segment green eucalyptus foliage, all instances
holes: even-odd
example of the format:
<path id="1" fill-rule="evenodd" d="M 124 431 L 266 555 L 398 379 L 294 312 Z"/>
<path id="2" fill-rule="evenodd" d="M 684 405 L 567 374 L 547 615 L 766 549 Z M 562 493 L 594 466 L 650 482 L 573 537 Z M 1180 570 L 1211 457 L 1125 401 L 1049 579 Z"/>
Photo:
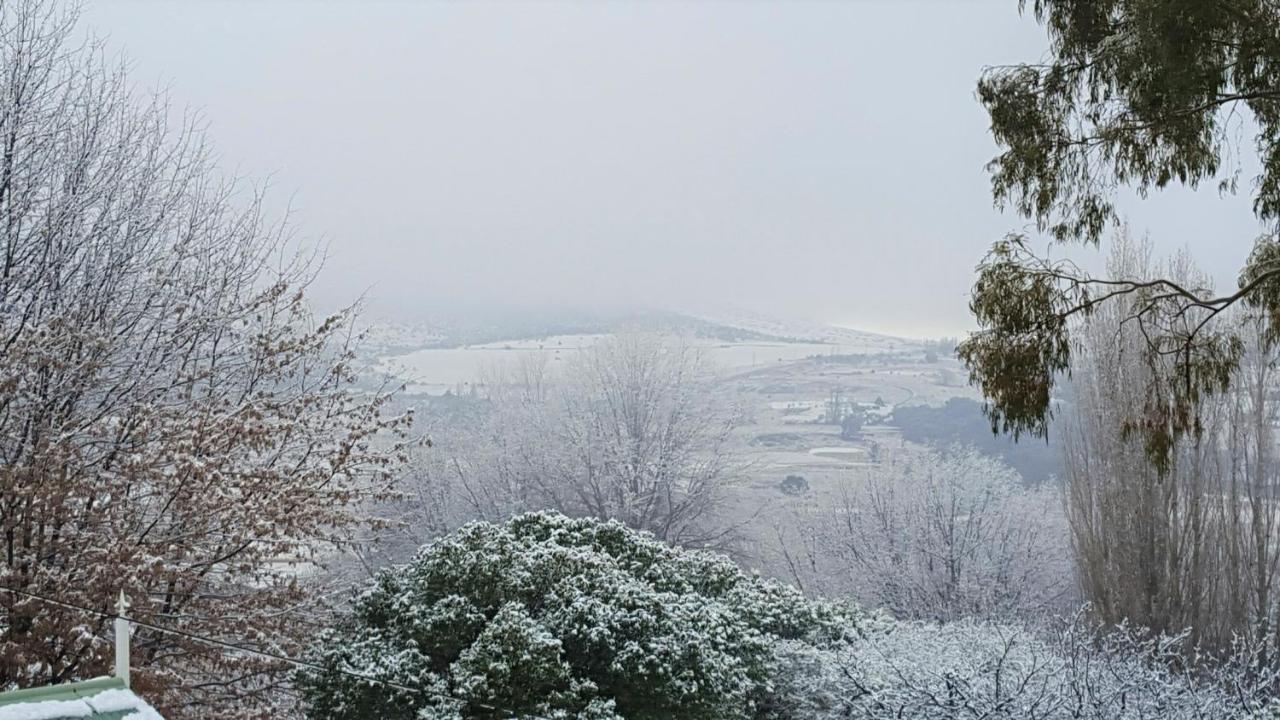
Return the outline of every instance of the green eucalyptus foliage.
<path id="1" fill-rule="evenodd" d="M 410 565 L 383 571 L 359 597 L 347 622 L 316 640 L 311 659 L 324 670 L 302 672 L 297 678 L 310 718 L 329 720 L 544 717 L 601 720 L 783 718 L 771 691 L 778 643 L 784 640 L 819 645 L 840 641 L 857 625 L 851 610 L 806 599 L 790 587 L 748 575 L 722 556 L 674 549 L 617 523 L 537 513 L 517 517 L 504 524 L 474 523 L 424 547 Z"/>
<path id="2" fill-rule="evenodd" d="M 995 201 L 1030 219 L 1054 241 L 1096 244 L 1116 222 L 1115 191 L 1122 186 L 1142 194 L 1176 183 L 1194 188 L 1214 180 L 1224 192 L 1237 189 L 1239 169 L 1222 166 L 1232 157 L 1247 116 L 1257 128 L 1251 147 L 1261 160 L 1261 172 L 1252 180 L 1254 211 L 1263 224 L 1280 222 L 1280 1 L 1267 0 L 1023 0 L 1049 35 L 1051 52 L 1047 62 L 992 68 L 978 82 L 978 97 L 990 115 L 992 134 L 1003 151 L 988 165 Z M 1240 291 L 1220 297 L 1164 279 L 1090 278 L 1073 266 L 1047 263 L 1028 252 L 1024 237 L 999 241 L 981 265 L 970 305 L 981 329 L 958 348 L 974 380 L 986 392 L 993 430 L 1042 436 L 1046 431 L 1055 379 L 1070 367 L 1072 320 L 1119 296 L 1130 296 L 1134 324 L 1147 338 L 1150 364 L 1156 375 L 1146 407 L 1137 409 L 1123 431 L 1140 434 L 1155 465 L 1167 471 L 1174 443 L 1184 435 L 1198 432 L 1197 405 L 1206 394 L 1225 391 L 1240 357 L 1241 340 L 1212 321 L 1226 308 L 1243 303 L 1267 320 L 1268 341 L 1280 340 L 1280 245 L 1274 236 L 1263 236 L 1240 274 Z"/>
<path id="3" fill-rule="evenodd" d="M 990 69 L 979 82 L 978 95 L 991 116 L 993 136 L 1005 151 L 990 164 L 995 197 L 1035 220 L 1056 239 L 1097 242 L 1116 212 L 1111 193 L 1118 184 L 1130 185 L 1144 192 L 1176 182 L 1194 186 L 1218 176 L 1232 132 L 1227 111 L 1247 109 L 1257 120 L 1259 131 L 1253 141 L 1264 165 L 1256 184 L 1255 209 L 1262 219 L 1280 219 L 1280 4 L 1267 0 L 1038 0 L 1032 4 L 1035 17 L 1048 29 L 1052 56 L 1048 63 Z"/>
<path id="4" fill-rule="evenodd" d="M 988 399 L 987 409 L 993 432 L 1008 432 L 1017 437 L 1024 433 L 1043 438 L 1047 432 L 1051 394 L 1056 374 L 1066 369 L 1069 361 L 1069 342 L 1066 311 L 1068 300 L 1054 277 L 1028 264 L 1024 238 L 1012 236 L 995 244 L 985 261 L 972 293 L 971 308 L 983 329 L 958 346 L 957 353 L 970 369 L 972 381 L 980 385 Z"/>

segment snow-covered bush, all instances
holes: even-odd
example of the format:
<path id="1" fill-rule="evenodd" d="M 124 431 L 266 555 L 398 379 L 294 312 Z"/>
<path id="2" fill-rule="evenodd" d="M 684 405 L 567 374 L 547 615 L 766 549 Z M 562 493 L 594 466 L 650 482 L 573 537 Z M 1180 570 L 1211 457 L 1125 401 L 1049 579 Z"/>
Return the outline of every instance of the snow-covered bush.
<path id="1" fill-rule="evenodd" d="M 793 588 L 746 574 L 722 556 L 675 549 L 617 523 L 540 513 L 519 516 L 504 524 L 474 523 L 424 547 L 410 565 L 383 571 L 357 599 L 346 623 L 318 639 L 312 657 L 325 670 L 304 672 L 298 677 L 309 717 L 331 720 L 518 717 L 524 715 L 602 719 L 791 717 L 772 691 L 772 676 L 778 672 L 775 648 L 834 647 L 860 623 L 854 610 L 809 600 Z M 353 677 L 353 673 L 402 686 L 403 690 Z"/>
<path id="2" fill-rule="evenodd" d="M 1036 633 L 1023 626 L 965 620 L 949 623 L 903 622 L 884 632 L 868 633 L 855 642 L 819 647 L 783 641 L 779 646 L 775 692 L 790 706 L 793 717 L 817 720 L 903 718 L 922 720 L 1140 720 L 1221 720 L 1271 717 L 1279 706 L 1269 699 L 1276 680 L 1276 671 L 1258 663 L 1257 648 L 1239 644 L 1231 657 L 1200 661 L 1182 645 L 1186 636 L 1153 636 L 1122 627 L 1103 633 L 1083 614 Z"/>
<path id="3" fill-rule="evenodd" d="M 413 564 L 384 572 L 359 596 L 346 623 L 317 639 L 312 659 L 323 668 L 297 677 L 310 719 L 463 720 L 473 718 L 556 718 L 583 720 L 877 720 L 895 718 L 931 720 L 1277 720 L 1280 706 L 1273 698 L 1280 676 L 1264 642 L 1237 644 L 1227 656 L 1201 657 L 1186 638 L 1098 625 L 1087 610 L 1043 627 L 967 619 L 943 623 L 903 621 L 805 598 L 795 589 L 744 573 L 723 557 L 675 549 L 616 523 L 543 514 L 520 515 L 504 525 L 474 523 L 423 548 Z"/>

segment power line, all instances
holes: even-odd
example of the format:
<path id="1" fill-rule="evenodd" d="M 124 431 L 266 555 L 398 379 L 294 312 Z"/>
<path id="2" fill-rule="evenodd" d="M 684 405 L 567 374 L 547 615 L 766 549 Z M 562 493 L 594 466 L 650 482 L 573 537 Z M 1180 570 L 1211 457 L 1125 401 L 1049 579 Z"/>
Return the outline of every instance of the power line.
<path id="1" fill-rule="evenodd" d="M 286 663 L 295 667 L 325 672 L 335 670 L 339 673 L 360 680 L 436 699 L 441 699 L 467 704 L 487 710 L 508 714 L 515 718 L 524 718 L 528 720 L 552 720 L 544 716 L 525 713 L 447 694 L 401 684 L 338 667 L 332 668 L 280 654 L 239 645 L 214 638 L 174 628 L 169 628 L 121 614 L 107 612 L 13 588 L 0 588 L 11 593 L 63 608 L 90 614 L 105 619 L 123 619 L 134 625 L 162 633 L 172 635 L 234 651 L 242 652 Z"/>

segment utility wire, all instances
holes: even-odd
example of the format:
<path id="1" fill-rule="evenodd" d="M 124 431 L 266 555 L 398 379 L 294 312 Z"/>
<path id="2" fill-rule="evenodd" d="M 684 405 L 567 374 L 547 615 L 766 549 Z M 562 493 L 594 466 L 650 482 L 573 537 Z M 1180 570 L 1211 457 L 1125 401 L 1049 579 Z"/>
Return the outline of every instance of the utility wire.
<path id="1" fill-rule="evenodd" d="M 52 605 L 93 615 L 105 619 L 123 619 L 134 625 L 155 631 L 227 649 L 250 654 L 287 663 L 295 667 L 325 672 L 334 671 L 364 681 L 419 695 L 467 704 L 490 711 L 509 714 L 513 718 L 522 718 L 526 720 L 553 720 L 544 716 L 518 712 L 510 709 L 389 681 L 342 668 L 330 668 L 314 663 L 267 651 L 247 647 L 186 631 L 162 626 L 120 614 L 107 612 L 13 588 L 0 588 L 5 591 Z"/>

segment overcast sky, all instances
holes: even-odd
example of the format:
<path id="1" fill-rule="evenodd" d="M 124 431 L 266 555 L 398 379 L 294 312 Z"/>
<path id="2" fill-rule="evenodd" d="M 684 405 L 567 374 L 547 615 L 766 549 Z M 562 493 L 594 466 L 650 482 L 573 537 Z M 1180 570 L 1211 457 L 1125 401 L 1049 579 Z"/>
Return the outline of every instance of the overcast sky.
<path id="1" fill-rule="evenodd" d="M 974 266 L 992 240 L 1024 223 L 993 210 L 984 165 L 996 151 L 973 91 L 982 66 L 1039 58 L 1047 45 L 1038 26 L 1017 14 L 1017 0 L 842 2 L 463 2 L 86 0 L 85 22 L 132 58 L 138 83 L 169 85 L 174 102 L 202 111 L 224 167 L 254 178 L 270 178 L 276 201 L 292 201 L 296 230 L 329 243 L 330 259 L 316 291 L 326 303 L 367 291 L 375 308 L 414 316 L 457 307 L 683 306 L 720 304 L 907 335 L 959 334 L 971 326 L 966 298 Z M 1130 208 L 1131 221 L 1166 250 L 1188 245 L 1202 265 L 1228 283 L 1258 231 L 1247 200 L 1202 193 L 1177 192 Z"/>

